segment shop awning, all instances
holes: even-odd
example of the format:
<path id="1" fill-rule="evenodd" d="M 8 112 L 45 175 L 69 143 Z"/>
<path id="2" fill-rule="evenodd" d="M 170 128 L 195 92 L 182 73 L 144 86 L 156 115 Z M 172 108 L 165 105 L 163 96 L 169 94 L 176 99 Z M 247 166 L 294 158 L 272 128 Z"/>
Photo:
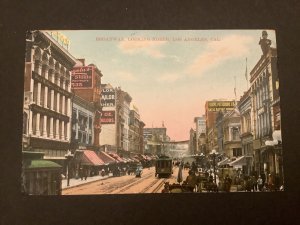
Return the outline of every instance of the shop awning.
<path id="1" fill-rule="evenodd" d="M 247 165 L 247 159 L 252 158 L 252 156 L 242 156 L 236 159 L 236 160 L 231 162 L 230 164 L 229 162 L 229 165 L 234 167 L 241 168 L 243 166 Z"/>
<path id="2" fill-rule="evenodd" d="M 227 158 L 223 160 L 219 162 L 218 161 L 218 166 L 222 166 L 230 163 L 230 159 L 228 158 Z"/>
<path id="3" fill-rule="evenodd" d="M 85 165 L 100 166 L 105 164 L 97 155 L 94 151 L 90 150 L 84 150 L 82 155 L 81 156 L 81 165 Z"/>
<path id="4" fill-rule="evenodd" d="M 107 153 L 102 151 L 100 151 L 98 155 L 101 160 L 107 165 L 108 164 L 112 164 L 117 162 L 117 160 L 115 159 Z"/>
<path id="5" fill-rule="evenodd" d="M 51 169 L 49 168 L 56 169 L 63 167 L 58 164 L 54 162 L 46 160 L 41 159 L 39 160 L 31 160 L 29 165 L 26 166 L 26 169 L 44 169 L 46 168 Z"/>
<path id="6" fill-rule="evenodd" d="M 124 162 L 120 156 L 115 153 L 109 153 L 110 156 L 114 158 L 117 162 Z"/>

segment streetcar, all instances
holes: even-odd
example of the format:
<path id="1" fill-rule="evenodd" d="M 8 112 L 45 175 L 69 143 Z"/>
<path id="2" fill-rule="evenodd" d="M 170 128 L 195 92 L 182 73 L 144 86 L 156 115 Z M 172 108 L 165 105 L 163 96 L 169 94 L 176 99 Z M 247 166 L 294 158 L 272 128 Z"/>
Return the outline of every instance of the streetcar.
<path id="1" fill-rule="evenodd" d="M 157 160 L 156 158 L 155 167 L 155 177 L 158 176 L 158 178 L 163 177 L 168 177 L 173 173 L 172 162 L 172 158 L 171 158 L 167 156 L 160 156 Z"/>

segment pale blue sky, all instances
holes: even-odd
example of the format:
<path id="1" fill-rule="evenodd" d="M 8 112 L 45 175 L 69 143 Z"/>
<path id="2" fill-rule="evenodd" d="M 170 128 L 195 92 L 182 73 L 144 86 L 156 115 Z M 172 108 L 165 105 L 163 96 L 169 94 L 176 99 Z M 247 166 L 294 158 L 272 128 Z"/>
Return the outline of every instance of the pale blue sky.
<path id="1" fill-rule="evenodd" d="M 102 83 L 110 83 L 114 86 L 120 86 L 132 96 L 134 104 L 139 108 L 141 119 L 146 123 L 146 127 L 159 127 L 164 122 L 169 136 L 175 140 L 185 140 L 189 138 L 189 130 L 194 127 L 193 118 L 204 114 L 205 101 L 218 98 L 234 99 L 234 76 L 236 76 L 237 95 L 238 99 L 247 88 L 245 76 L 246 63 L 244 59 L 248 58 L 248 78 L 251 70 L 259 59 L 262 53 L 258 44 L 262 30 L 205 30 L 193 31 L 187 30 L 165 31 L 137 31 L 61 31 L 64 35 L 71 40 L 69 52 L 76 58 L 85 58 L 87 64 L 94 63 L 103 73 Z M 275 31 L 268 30 L 269 38 L 272 42 L 272 47 L 276 47 Z M 109 40 L 109 38 L 117 38 L 121 40 Z"/>

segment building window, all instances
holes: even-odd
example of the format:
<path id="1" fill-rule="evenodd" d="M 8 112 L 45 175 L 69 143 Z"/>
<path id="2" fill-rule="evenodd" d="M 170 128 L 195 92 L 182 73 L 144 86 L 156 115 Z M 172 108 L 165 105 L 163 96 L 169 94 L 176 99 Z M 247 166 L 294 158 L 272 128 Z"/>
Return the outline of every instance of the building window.
<path id="1" fill-rule="evenodd" d="M 232 129 L 232 140 L 235 141 L 239 140 L 240 136 L 239 138 L 239 129 L 235 127 L 233 128 Z"/>
<path id="2" fill-rule="evenodd" d="M 242 149 L 240 148 L 233 148 L 233 156 L 236 157 L 242 156 Z"/>

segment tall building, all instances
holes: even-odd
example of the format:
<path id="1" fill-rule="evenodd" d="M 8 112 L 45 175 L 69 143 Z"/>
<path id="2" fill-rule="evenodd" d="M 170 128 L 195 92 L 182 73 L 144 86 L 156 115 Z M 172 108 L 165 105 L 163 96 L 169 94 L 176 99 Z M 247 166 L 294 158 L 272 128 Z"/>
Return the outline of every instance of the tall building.
<path id="1" fill-rule="evenodd" d="M 72 116 L 72 143 L 76 145 L 73 146 L 73 150 L 75 150 L 79 148 L 79 146 L 92 146 L 94 142 L 94 126 L 93 128 L 94 120 L 94 112 L 95 114 L 94 104 L 91 103 L 75 95 L 73 99 Z"/>
<path id="2" fill-rule="evenodd" d="M 162 127 L 150 128 L 144 128 L 143 132 L 144 136 L 145 144 L 145 152 L 151 154 L 156 154 L 158 155 L 165 154 L 165 151 L 167 146 L 164 145 L 164 142 L 166 142 L 170 141 L 170 139 L 167 134 L 167 128 L 162 123 Z"/>
<path id="3" fill-rule="evenodd" d="M 206 101 L 205 106 L 205 113 L 206 131 L 207 143 L 207 147 L 206 149 L 207 153 L 212 151 L 213 149 L 218 150 L 218 136 L 217 132 L 216 123 L 217 116 L 220 111 L 224 113 L 231 111 L 235 108 L 236 104 L 237 103 L 233 100 L 213 100 L 209 101 Z"/>
<path id="4" fill-rule="evenodd" d="M 282 178 L 282 154 L 280 128 L 280 109 L 279 105 L 280 101 L 279 92 L 279 85 L 277 65 L 277 50 L 270 47 L 271 43 L 271 40 L 267 39 L 267 32 L 263 31 L 262 35 L 263 37 L 259 43 L 261 46 L 263 54 L 250 73 L 251 94 L 252 98 L 251 100 L 252 108 L 251 114 L 253 130 L 253 143 L 255 170 L 260 174 L 271 174 L 275 175 L 278 174 Z"/>
<path id="5" fill-rule="evenodd" d="M 200 135 L 202 139 L 201 133 L 202 134 L 205 134 L 206 133 L 206 129 L 205 116 L 201 116 L 203 117 L 195 117 L 194 120 L 195 125 L 196 129 L 196 147 L 195 151 L 196 153 L 200 153 L 201 149 L 202 149 L 201 144 L 203 144 L 200 140 Z"/>
<path id="6" fill-rule="evenodd" d="M 142 149 L 140 149 L 140 117 L 138 109 L 133 105 L 132 104 L 132 108 L 130 111 L 130 117 L 129 128 L 130 126 L 129 133 L 129 151 L 132 152 L 141 153 L 142 151 Z"/>
<path id="7" fill-rule="evenodd" d="M 101 87 L 101 102 L 102 110 L 101 123 L 102 127 L 100 137 L 101 146 L 105 147 L 107 151 L 112 151 L 116 152 L 117 144 L 117 124 L 116 103 L 116 92 L 114 87 L 110 84 L 102 84 Z"/>
<path id="8" fill-rule="evenodd" d="M 117 129 L 117 133 L 116 138 L 117 138 L 116 142 L 118 150 L 119 151 L 123 151 L 128 152 L 129 148 L 129 123 L 130 105 L 132 98 L 128 93 L 124 91 L 119 87 L 118 87 L 114 90 L 116 90 L 116 97 L 117 95 L 116 102 L 116 115 L 117 119 L 116 121 Z"/>
<path id="9" fill-rule="evenodd" d="M 67 161 L 65 156 L 70 148 L 71 130 L 71 115 L 72 111 L 71 106 L 72 99 L 71 86 L 71 71 L 76 62 L 75 58 L 70 54 L 62 43 L 62 35 L 58 38 L 53 38 L 52 32 L 40 31 L 29 31 L 26 35 L 25 69 L 24 80 L 24 105 L 23 116 L 22 169 L 22 192 L 27 194 L 40 195 L 57 195 L 61 194 L 61 173 L 66 174 L 66 169 Z"/>
<path id="10" fill-rule="evenodd" d="M 251 107 L 252 109 L 251 101 L 250 88 L 240 99 L 238 106 L 239 112 L 240 110 L 241 122 L 241 128 L 240 132 L 241 142 L 243 154 L 247 157 L 245 163 L 245 170 L 244 172 L 249 175 L 254 171 L 253 156 L 254 156 L 253 147 L 253 136 L 251 122 Z"/>
<path id="11" fill-rule="evenodd" d="M 101 110 L 102 110 L 100 102 L 101 102 L 101 79 L 103 75 L 96 65 L 92 64 L 86 65 L 85 63 L 85 59 L 79 59 L 74 67 L 72 71 L 72 92 L 76 95 L 88 102 L 93 104 L 95 112 L 94 114 L 93 127 L 94 131 L 93 132 L 94 135 L 93 140 L 93 145 L 95 149 L 100 147 L 99 137 L 100 139 L 101 125 L 100 120 L 101 114 Z"/>
<path id="12" fill-rule="evenodd" d="M 71 116 L 72 111 L 71 104 L 73 94 L 71 92 L 71 72 L 77 60 L 62 46 L 53 38 L 49 32 L 43 31 L 35 31 L 28 34 L 26 45 L 26 54 L 24 88 L 25 93 L 24 106 L 23 150 L 27 150 L 44 153 L 44 159 L 49 159 L 57 162 L 62 165 L 65 159 L 65 155 L 70 146 Z"/>

